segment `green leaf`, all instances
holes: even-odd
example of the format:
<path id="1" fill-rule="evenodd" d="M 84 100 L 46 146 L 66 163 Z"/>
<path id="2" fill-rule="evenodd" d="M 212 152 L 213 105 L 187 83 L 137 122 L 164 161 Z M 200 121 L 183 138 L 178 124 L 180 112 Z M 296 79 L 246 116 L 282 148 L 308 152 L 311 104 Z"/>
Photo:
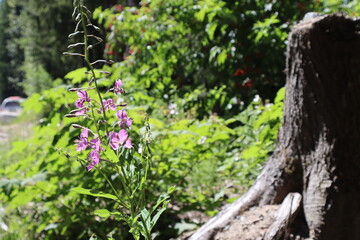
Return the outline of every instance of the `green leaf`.
<path id="1" fill-rule="evenodd" d="M 100 197 L 114 200 L 118 200 L 119 199 L 115 196 L 111 194 L 104 193 L 100 191 L 98 192 L 94 190 L 82 188 L 80 187 L 75 187 L 70 190 L 72 191 L 81 194 L 88 195 L 96 197 Z"/>
<path id="2" fill-rule="evenodd" d="M 149 118 L 149 124 L 150 124 L 156 127 L 157 128 L 162 128 L 164 127 L 164 123 L 161 121 L 157 119 L 153 118 Z"/>
<path id="3" fill-rule="evenodd" d="M 192 230 L 198 227 L 197 224 L 189 223 L 188 223 L 183 220 L 182 219 L 181 223 L 176 223 L 174 228 L 177 229 L 178 233 L 179 234 L 183 233 L 183 232 Z"/>
<path id="4" fill-rule="evenodd" d="M 195 14 L 196 19 L 201 22 L 203 22 L 205 18 L 207 11 L 207 9 L 206 8 L 202 8 L 200 11 Z"/>
<path id="5" fill-rule="evenodd" d="M 224 64 L 227 57 L 227 52 L 228 51 L 224 50 L 218 55 L 217 59 L 217 63 L 220 65 Z"/>
<path id="6" fill-rule="evenodd" d="M 285 97 L 285 87 L 282 87 L 277 93 L 276 97 L 274 101 L 275 104 L 283 101 Z"/>
<path id="7" fill-rule="evenodd" d="M 215 46 L 210 49 L 209 61 L 212 61 L 215 57 L 217 54 L 221 52 L 221 48 L 217 46 Z"/>
<path id="8" fill-rule="evenodd" d="M 94 214 L 100 217 L 105 218 L 109 217 L 111 215 L 110 211 L 109 211 L 106 209 L 101 209 L 94 211 Z"/>
<path id="9" fill-rule="evenodd" d="M 212 40 L 214 38 L 214 34 L 218 25 L 216 22 L 212 22 L 212 23 L 207 24 L 206 29 L 206 33 L 207 31 L 210 40 Z"/>
<path id="10" fill-rule="evenodd" d="M 106 147 L 106 151 L 104 153 L 107 159 L 112 162 L 115 163 L 119 162 L 119 159 L 116 154 L 110 147 Z"/>
<path id="11" fill-rule="evenodd" d="M 260 146 L 258 145 L 253 145 L 243 151 L 241 155 L 242 158 L 244 159 L 248 159 L 255 158 L 259 156 L 260 153 L 261 155 L 262 150 Z"/>
<path id="12" fill-rule="evenodd" d="M 176 186 L 172 186 L 168 188 L 167 194 L 169 194 L 169 195 L 173 193 L 176 189 Z"/>
<path id="13" fill-rule="evenodd" d="M 69 79 L 71 79 L 73 84 L 81 83 L 86 77 L 85 71 L 87 71 L 88 70 L 84 67 L 83 67 L 70 72 L 67 74 L 66 74 L 64 78 Z"/>
<path id="14" fill-rule="evenodd" d="M 144 221 L 146 225 L 146 229 L 149 230 L 151 229 L 151 214 L 145 207 L 141 212 L 141 216 Z"/>
<path id="15" fill-rule="evenodd" d="M 165 207 L 160 209 L 159 209 L 155 215 L 151 220 L 151 228 L 149 229 L 152 229 L 156 224 L 158 220 L 161 215 L 166 209 Z"/>

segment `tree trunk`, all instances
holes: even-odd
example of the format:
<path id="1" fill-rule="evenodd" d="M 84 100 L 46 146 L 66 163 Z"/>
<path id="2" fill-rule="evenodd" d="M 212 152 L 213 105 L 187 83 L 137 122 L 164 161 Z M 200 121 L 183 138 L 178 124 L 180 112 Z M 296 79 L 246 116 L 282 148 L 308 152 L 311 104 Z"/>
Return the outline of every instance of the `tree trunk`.
<path id="1" fill-rule="evenodd" d="M 253 206 L 268 204 L 280 204 L 290 192 L 297 192 L 302 194 L 302 220 L 294 221 L 293 225 L 303 225 L 301 229 L 307 229 L 301 234 L 312 239 L 330 240 L 360 239 L 360 20 L 356 20 L 337 15 L 330 15 L 311 19 L 295 26 L 288 38 L 286 95 L 285 102 L 283 123 L 279 133 L 276 149 L 254 184 L 247 193 L 204 225 L 189 240 L 203 240 L 213 239 L 214 235 L 228 224 L 231 219 Z"/>

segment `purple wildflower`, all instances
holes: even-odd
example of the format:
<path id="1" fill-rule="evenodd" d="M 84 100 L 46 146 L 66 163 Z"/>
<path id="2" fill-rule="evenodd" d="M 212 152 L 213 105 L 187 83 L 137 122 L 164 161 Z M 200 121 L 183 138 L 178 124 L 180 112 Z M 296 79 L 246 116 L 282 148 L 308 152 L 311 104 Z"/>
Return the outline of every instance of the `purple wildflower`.
<path id="1" fill-rule="evenodd" d="M 109 144 L 112 149 L 117 150 L 119 147 L 121 143 L 120 144 L 120 140 L 118 134 L 115 132 L 110 132 L 109 134 L 110 140 Z"/>
<path id="2" fill-rule="evenodd" d="M 102 100 L 104 107 L 105 111 L 108 110 L 116 110 L 116 106 L 113 101 L 112 99 L 108 99 L 106 100 Z M 101 107 L 101 113 L 103 109 Z"/>
<path id="3" fill-rule="evenodd" d="M 89 144 L 90 148 L 91 148 L 96 151 L 99 152 L 102 150 L 101 145 L 100 146 L 101 142 L 99 137 L 95 137 L 94 139 L 90 140 Z"/>
<path id="4" fill-rule="evenodd" d="M 132 143 L 130 139 L 128 138 L 125 143 L 124 147 L 130 149 L 132 148 Z"/>
<path id="5" fill-rule="evenodd" d="M 80 99 L 81 99 L 87 102 L 90 102 L 90 99 L 88 94 L 86 90 L 79 90 L 78 92 L 77 90 L 77 94 L 79 98 Z"/>
<path id="6" fill-rule="evenodd" d="M 121 127 L 125 128 L 125 124 L 128 128 L 129 127 L 132 125 L 132 119 L 128 117 L 125 110 L 119 110 L 117 113 L 117 115 L 120 120 L 118 123 Z"/>
<path id="7" fill-rule="evenodd" d="M 118 134 L 119 138 L 119 139 L 122 145 L 128 138 L 128 133 L 125 131 L 127 130 L 121 129 Z"/>
<path id="8" fill-rule="evenodd" d="M 120 133 L 112 132 L 109 134 L 110 140 L 110 147 L 116 150 L 122 145 L 123 145 L 127 148 L 132 148 L 132 144 L 130 139 L 128 137 L 128 133 L 123 129 L 122 129 L 118 132 Z"/>
<path id="9" fill-rule="evenodd" d="M 81 134 L 80 135 L 80 140 L 77 141 L 78 143 L 76 150 L 77 151 L 82 151 L 86 149 L 88 145 L 88 128 L 84 128 Z"/>
<path id="10" fill-rule="evenodd" d="M 84 107 L 80 109 L 76 109 L 77 111 L 75 113 L 76 116 L 79 116 L 86 115 L 87 108 L 85 107 Z"/>
<path id="11" fill-rule="evenodd" d="M 84 100 L 80 98 L 76 100 L 75 105 L 77 108 L 83 108 L 84 106 Z"/>
<path id="12" fill-rule="evenodd" d="M 87 170 L 89 171 L 98 164 L 99 164 L 100 160 L 100 155 L 97 151 L 93 150 L 90 153 L 89 160 L 91 160 L 90 164 L 87 166 Z"/>
<path id="13" fill-rule="evenodd" d="M 113 89 L 115 94 L 121 94 L 125 93 L 124 89 L 122 88 L 121 87 L 123 83 L 122 84 L 122 80 L 118 79 L 118 81 L 117 79 L 114 85 L 114 88 Z"/>
<path id="14" fill-rule="evenodd" d="M 85 115 L 87 110 L 84 104 L 86 102 L 90 102 L 90 99 L 88 93 L 84 90 L 81 90 L 77 91 L 77 93 L 78 97 L 80 98 L 76 100 L 75 105 L 78 109 L 78 111 L 76 111 L 75 115 L 79 116 L 81 115 Z"/>

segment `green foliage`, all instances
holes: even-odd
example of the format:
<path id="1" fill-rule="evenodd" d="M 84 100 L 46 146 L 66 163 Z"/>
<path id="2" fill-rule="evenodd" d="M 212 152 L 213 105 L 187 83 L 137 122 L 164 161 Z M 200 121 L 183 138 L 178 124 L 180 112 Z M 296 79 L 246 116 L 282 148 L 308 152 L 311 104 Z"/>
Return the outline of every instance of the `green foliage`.
<path id="1" fill-rule="evenodd" d="M 2 60 L 6 62 L 7 71 L 1 71 L 5 79 L 0 81 L 7 84 L 7 96 L 13 93 L 20 94 L 30 94 L 50 88 L 54 84 L 49 84 L 50 80 L 61 78 L 68 72 L 75 67 L 82 63 L 77 59 L 68 58 L 61 53 L 66 50 L 67 44 L 67 37 L 73 29 L 73 23 L 71 18 L 72 8 L 72 1 L 66 0 L 55 0 L 51 1 L 39 0 L 3 0 L 1 3 L 2 18 L 3 23 L 6 28 L 0 33 L 5 39 L 1 39 L 3 48 L 1 50 L 6 52 L 6 55 L 0 56 L 0 70 L 2 70 L 1 64 Z M 103 51 L 101 49 L 93 52 L 94 56 L 101 56 Z M 115 4 L 116 0 L 111 0 L 106 4 Z M 96 2 L 91 2 L 91 6 L 99 4 Z M 41 76 L 37 78 L 37 74 Z M 42 73 L 35 73 L 38 71 Z"/>
<path id="2" fill-rule="evenodd" d="M 29 65 L 24 66 L 24 70 L 26 79 L 22 84 L 25 93 L 29 96 L 34 93 L 42 92 L 42 91 L 50 88 L 53 86 L 51 77 L 47 71 L 46 73 L 46 71 L 42 65 L 35 64 L 31 63 L 27 64 Z"/>
<path id="3" fill-rule="evenodd" d="M 285 40 L 290 27 L 289 23 L 302 18 L 305 11 L 291 1 L 268 3 L 264 1 L 222 1 L 218 0 L 204 1 L 180 1 L 174 0 L 166 1 L 156 0 L 151 2 L 143 1 L 140 8 L 125 8 L 120 12 L 98 8 L 94 14 L 108 31 L 107 55 L 116 60 L 123 60 L 119 67 L 123 79 L 135 79 L 136 87 L 140 84 L 146 88 L 149 94 L 157 99 L 167 97 L 164 102 L 174 98 L 186 98 L 190 92 L 193 96 L 187 99 L 185 110 L 196 108 L 196 115 L 201 118 L 215 112 L 222 116 L 229 117 L 244 109 L 239 105 L 235 105 L 230 109 L 224 109 L 235 98 L 240 102 L 249 103 L 255 94 L 259 94 L 262 98 L 273 99 L 277 90 L 284 84 L 283 79 Z M 221 89 L 222 99 L 215 99 L 211 91 L 216 89 Z M 306 1 L 309 6 L 311 1 Z"/>
<path id="4" fill-rule="evenodd" d="M 73 94 L 67 92 L 65 88 L 59 87 L 44 92 L 40 95 L 35 95 L 25 103 L 25 110 L 33 109 L 43 114 L 42 123 L 36 127 L 35 135 L 29 140 L 15 144 L 9 157 L 21 156 L 22 160 L 18 163 L 1 170 L 3 190 L 0 196 L 1 201 L 9 204 L 6 214 L 11 214 L 12 218 L 3 218 L 8 226 L 15 226 L 10 220 L 17 215 L 26 221 L 18 224 L 26 228 L 27 239 L 33 239 L 41 236 L 45 239 L 55 239 L 60 236 L 75 239 L 94 233 L 98 236 L 104 236 L 113 231 L 113 237 L 126 235 L 126 228 L 115 228 L 115 219 L 122 218 L 118 213 L 100 209 L 112 209 L 111 199 L 107 200 L 103 196 L 113 198 L 109 195 L 101 195 L 109 192 L 110 186 L 104 182 L 99 174 L 89 174 L 72 158 L 68 159 L 58 154 L 53 147 L 55 145 L 69 152 L 75 149 L 73 141 L 78 133 L 69 127 L 75 120 L 62 118 L 62 112 L 69 111 L 75 99 Z M 266 106 L 259 100 L 251 104 L 246 111 L 227 121 L 215 116 L 199 121 L 185 116 L 181 113 L 156 117 L 150 119 L 153 135 L 153 157 L 150 175 L 152 183 L 146 186 L 147 192 L 152 193 L 167 191 L 166 186 L 176 184 L 179 189 L 172 194 L 176 204 L 182 207 L 181 212 L 193 209 L 204 211 L 211 215 L 215 213 L 212 209 L 216 209 L 231 190 L 219 191 L 225 187 L 224 180 L 231 180 L 233 184 L 242 183 L 244 187 L 250 184 L 248 177 L 254 178 L 261 167 L 261 163 L 271 151 L 280 121 L 282 103 L 279 99 L 273 106 Z M 131 111 L 136 126 L 140 126 L 143 108 L 136 108 Z M 96 215 L 106 218 L 106 221 L 96 219 Z M 167 106 L 162 104 L 164 113 L 168 113 Z M 90 187 L 98 192 L 89 192 Z M 99 201 L 102 207 L 98 210 Z M 237 128 L 229 128 L 235 124 Z M 79 196 L 76 191 L 83 193 Z M 255 148 L 260 151 L 250 150 Z M 134 127 L 134 133 L 138 130 Z M 98 202 L 94 202 L 95 197 Z"/>
<path id="5" fill-rule="evenodd" d="M 151 181 L 145 188 L 148 199 L 155 203 L 137 216 L 145 219 L 145 225 L 155 231 L 158 239 L 176 238 L 179 232 L 194 228 L 196 224 L 189 219 L 179 219 L 179 214 L 191 210 L 200 211 L 213 216 L 221 204 L 234 201 L 233 193 L 240 194 L 251 184 L 274 149 L 277 134 L 281 121 L 284 93 L 284 88 L 275 94 L 283 84 L 285 38 L 290 27 L 308 11 L 331 11 L 342 10 L 357 14 L 360 8 L 355 0 L 345 5 L 337 1 L 304 1 L 300 4 L 289 1 L 268 1 L 172 0 L 166 1 L 154 0 L 137 7 L 123 7 L 120 11 L 115 8 L 96 8 L 95 15 L 105 28 L 108 39 L 104 55 L 118 62 L 110 66 L 104 66 L 103 70 L 114 73 L 107 79 L 100 73 L 96 74 L 100 89 L 109 89 L 115 80 L 121 77 L 128 91 L 121 101 L 132 102 L 127 108 L 134 121 L 132 131 L 133 141 L 140 141 L 140 135 L 146 131 L 143 127 L 145 114 L 150 113 L 149 121 L 152 131 L 152 158 L 149 174 Z M 11 164 L 0 169 L 0 224 L 6 224 L 8 231 L 0 230 L 0 239 L 131 239 L 128 226 L 117 221 L 125 219 L 108 183 L 99 172 L 87 173 L 75 157 L 59 155 L 54 146 L 65 152 L 75 152 L 74 142 L 78 137 L 78 131 L 69 127 L 76 122 L 83 125 L 83 120 L 65 119 L 61 116 L 73 109 L 76 96 L 66 90 L 74 85 L 87 87 L 88 79 L 82 67 L 67 74 L 64 81 L 72 84 L 68 86 L 62 85 L 32 95 L 24 104 L 24 112 L 41 117 L 30 139 L 14 142 L 12 149 L 6 157 Z M 71 67 L 63 64 L 64 58 L 60 57 L 51 48 L 62 49 L 55 36 L 66 35 L 54 33 L 52 20 L 64 18 L 55 14 L 63 2 L 66 12 L 69 1 L 55 1 L 47 13 L 46 7 L 37 13 L 36 8 L 48 4 L 43 1 L 8 1 L 11 8 L 9 16 L 11 22 L 8 31 L 11 41 L 7 41 L 7 50 L 11 60 L 9 67 L 12 72 L 7 76 L 10 82 L 21 82 L 23 77 L 22 66 L 34 60 L 36 67 L 27 69 L 25 76 L 39 76 L 44 79 L 54 79 L 57 72 L 64 75 Z M 104 170 L 105 174 L 115 181 L 114 185 L 122 194 L 124 190 L 113 172 Z M 166 192 L 174 199 L 169 210 L 163 213 L 168 198 L 160 192 Z M 43 33 L 36 35 L 40 30 L 49 30 L 52 37 L 48 46 Z M 168 186 L 176 185 L 176 191 L 168 192 Z M 109 154 L 110 162 L 118 162 L 117 158 Z M 40 27 L 34 27 L 34 19 L 39 19 Z M 17 12 L 16 3 L 26 9 Z M 71 63 L 72 68 L 79 65 L 77 61 Z M 140 165 L 133 164 L 129 172 Z M 53 71 L 49 64 L 60 71 Z M 43 43 L 48 49 L 40 49 Z M 23 27 L 30 28 L 22 33 Z M 154 227 L 156 221 L 161 223 Z M 25 56 L 21 52 L 26 49 Z"/>
<path id="6" fill-rule="evenodd" d="M 4 99 L 6 94 L 6 90 L 8 90 L 6 86 L 8 85 L 7 74 L 8 70 L 7 69 L 7 65 L 9 61 L 8 52 L 7 54 L 6 48 L 2 47 L 0 50 L 0 99 Z M 5 46 L 8 38 L 6 31 L 9 25 L 8 19 L 7 19 L 6 15 L 9 9 L 8 5 L 7 5 L 6 1 L 2 1 L 1 3 L 0 1 L 0 44 L 1 46 Z"/>

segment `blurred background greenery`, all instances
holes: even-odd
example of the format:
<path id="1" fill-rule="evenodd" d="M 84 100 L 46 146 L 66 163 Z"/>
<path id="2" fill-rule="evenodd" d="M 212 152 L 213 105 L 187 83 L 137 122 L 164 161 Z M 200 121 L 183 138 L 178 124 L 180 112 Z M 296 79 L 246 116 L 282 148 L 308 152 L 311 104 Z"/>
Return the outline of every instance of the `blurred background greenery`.
<path id="1" fill-rule="evenodd" d="M 132 133 L 135 142 L 142 130 L 144 114 L 149 113 L 153 137 L 153 154 L 151 180 L 148 184 L 148 199 L 155 199 L 171 185 L 178 186 L 168 211 L 161 218 L 156 230 L 158 239 L 175 239 L 198 226 L 202 220 L 215 214 L 223 204 L 232 202 L 251 185 L 268 156 L 272 153 L 281 121 L 284 93 L 286 40 L 291 27 L 302 19 L 307 12 L 318 12 L 325 14 L 337 12 L 351 16 L 359 16 L 360 1 L 320 0 L 308 1 L 246 0 L 156 0 L 132 1 L 118 0 L 84 1 L 94 13 L 93 17 L 98 22 L 104 42 L 92 52 L 92 59 L 104 58 L 114 60 L 115 64 L 103 68 L 113 73 L 110 78 L 101 77 L 99 84 L 105 92 L 119 77 L 123 80 L 127 93 L 123 97 L 129 104 L 127 109 L 134 122 Z M 80 133 L 69 125 L 83 120 L 62 118 L 72 109 L 76 96 L 68 88 L 87 84 L 82 61 L 62 55 L 70 41 L 67 37 L 74 29 L 71 0 L 1 0 L 0 8 L 0 99 L 14 95 L 27 96 L 22 117 L 4 129 L 10 137 L 0 142 L 0 239 L 87 239 L 96 235 L 98 239 L 131 239 L 125 225 L 121 225 L 112 217 L 102 218 L 93 214 L 98 207 L 105 208 L 114 203 L 71 192 L 72 187 L 94 188 L 107 192 L 109 187 L 97 172 L 86 172 L 77 161 L 60 156 L 54 147 L 70 151 L 75 150 L 74 141 Z"/>

